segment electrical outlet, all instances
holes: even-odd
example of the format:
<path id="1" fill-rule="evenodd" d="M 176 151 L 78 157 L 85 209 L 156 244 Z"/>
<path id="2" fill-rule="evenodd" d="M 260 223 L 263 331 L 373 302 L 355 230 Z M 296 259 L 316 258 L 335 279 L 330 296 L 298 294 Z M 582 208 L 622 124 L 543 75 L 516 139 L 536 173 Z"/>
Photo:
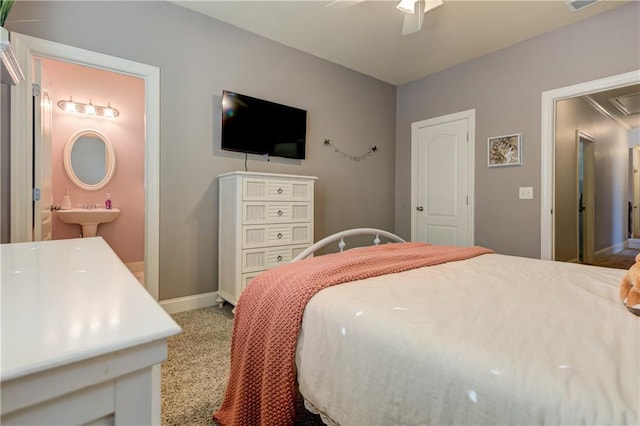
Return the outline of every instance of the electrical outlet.
<path id="1" fill-rule="evenodd" d="M 520 187 L 519 190 L 519 199 L 533 199 L 533 187 Z"/>

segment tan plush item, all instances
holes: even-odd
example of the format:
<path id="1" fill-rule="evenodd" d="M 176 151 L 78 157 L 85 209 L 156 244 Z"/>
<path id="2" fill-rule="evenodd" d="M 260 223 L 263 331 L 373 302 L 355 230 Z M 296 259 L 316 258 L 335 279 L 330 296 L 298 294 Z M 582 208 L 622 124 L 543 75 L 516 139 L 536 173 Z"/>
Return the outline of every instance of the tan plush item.
<path id="1" fill-rule="evenodd" d="M 620 287 L 620 298 L 627 308 L 634 314 L 640 316 L 640 254 L 638 254 L 635 259 L 635 264 L 631 266 L 623 278 Z"/>
<path id="2" fill-rule="evenodd" d="M 311 258 L 289 264 L 264 272 L 254 279 L 243 293 L 237 305 L 232 339 L 230 375 L 222 404 L 214 414 L 213 419 L 224 426 L 231 425 L 293 425 L 295 420 L 295 395 L 296 391 L 295 356 L 297 337 L 305 306 L 314 294 L 327 287 L 346 282 L 474 257 L 493 251 L 479 247 L 434 246 L 422 243 L 396 243 L 370 247 Z"/>

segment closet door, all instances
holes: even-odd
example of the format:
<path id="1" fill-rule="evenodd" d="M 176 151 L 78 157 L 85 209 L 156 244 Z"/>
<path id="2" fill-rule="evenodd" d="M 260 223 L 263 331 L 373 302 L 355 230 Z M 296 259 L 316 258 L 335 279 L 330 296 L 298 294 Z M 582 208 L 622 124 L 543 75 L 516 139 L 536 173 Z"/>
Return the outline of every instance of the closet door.
<path id="1" fill-rule="evenodd" d="M 461 118 L 434 123 L 430 120 L 414 123 L 412 139 L 412 156 L 414 160 L 412 174 L 412 191 L 414 198 L 412 228 L 412 240 L 436 244 L 466 246 L 473 244 L 472 220 L 472 211 L 470 207 L 472 171 L 469 164 L 473 159 L 470 153 L 468 137 L 469 131 L 469 118 Z"/>

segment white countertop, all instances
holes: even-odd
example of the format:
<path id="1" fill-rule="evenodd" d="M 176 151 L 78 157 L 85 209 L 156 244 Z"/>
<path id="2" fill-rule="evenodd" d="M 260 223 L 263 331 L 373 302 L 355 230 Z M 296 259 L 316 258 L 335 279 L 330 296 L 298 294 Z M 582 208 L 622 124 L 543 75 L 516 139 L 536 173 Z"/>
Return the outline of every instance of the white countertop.
<path id="1" fill-rule="evenodd" d="M 4 381 L 168 337 L 182 330 L 140 284 L 101 237 L 9 244 L 0 245 L 1 259 L 0 273 L 1 279 L 1 353 L 0 380 Z"/>

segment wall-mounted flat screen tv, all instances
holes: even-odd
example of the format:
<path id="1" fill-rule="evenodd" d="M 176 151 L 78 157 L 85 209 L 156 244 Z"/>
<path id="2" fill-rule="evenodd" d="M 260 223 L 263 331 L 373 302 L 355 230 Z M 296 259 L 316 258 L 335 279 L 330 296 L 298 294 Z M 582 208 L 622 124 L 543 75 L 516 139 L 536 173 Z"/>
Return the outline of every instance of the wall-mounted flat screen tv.
<path id="1" fill-rule="evenodd" d="M 222 98 L 222 122 L 221 149 L 226 150 L 263 155 L 297 159 L 305 159 L 306 125 L 307 111 L 305 110 L 268 101 L 229 91 L 224 90 Z"/>

